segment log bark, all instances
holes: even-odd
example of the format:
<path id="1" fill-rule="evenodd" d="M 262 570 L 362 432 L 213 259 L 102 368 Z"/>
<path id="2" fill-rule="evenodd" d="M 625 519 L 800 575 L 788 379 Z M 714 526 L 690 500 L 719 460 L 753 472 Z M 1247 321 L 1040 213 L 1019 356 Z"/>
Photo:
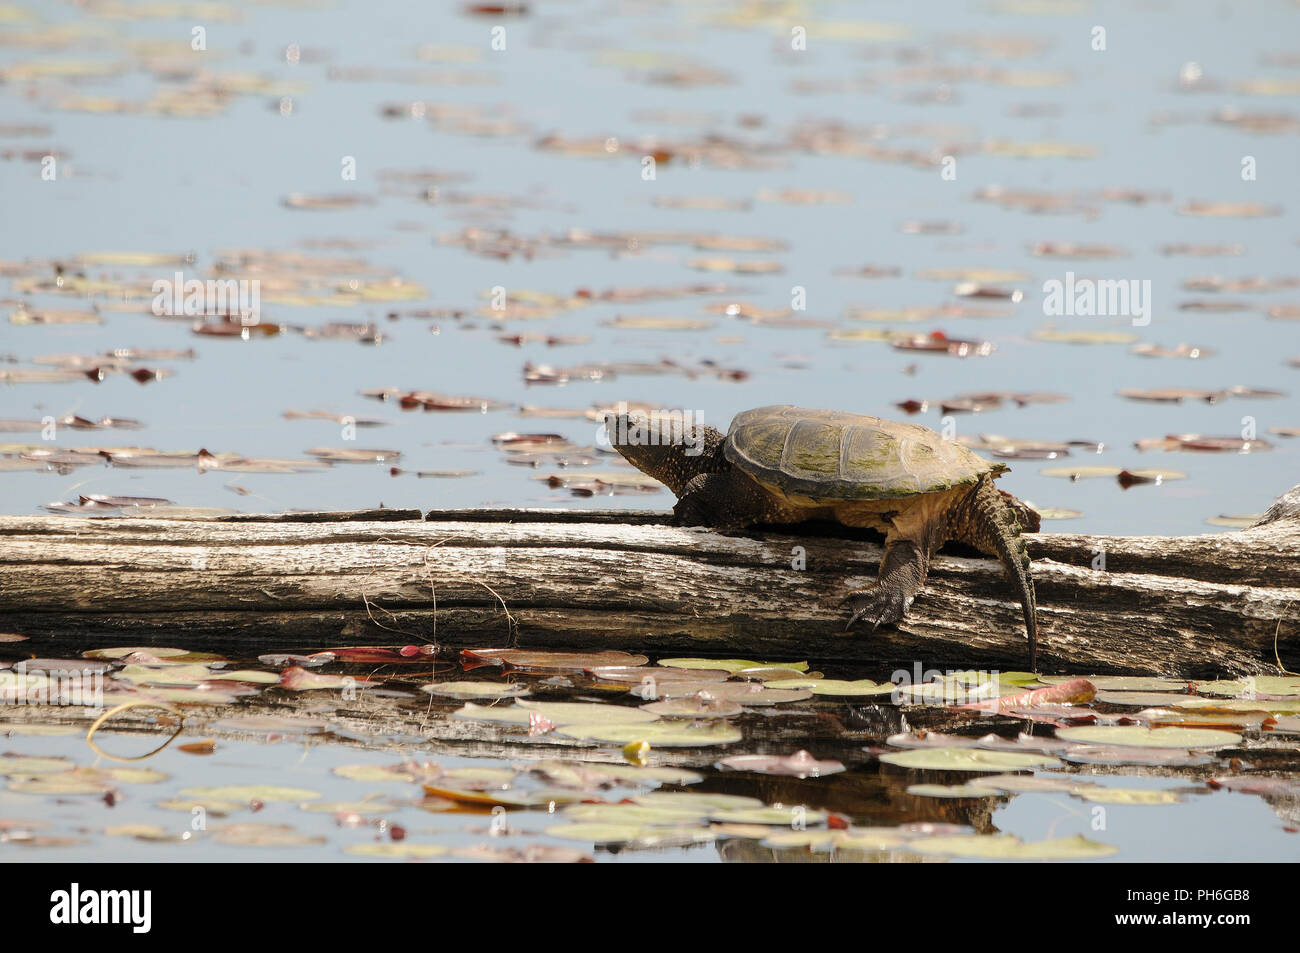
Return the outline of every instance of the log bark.
<path id="1" fill-rule="evenodd" d="M 82 645 L 89 641 L 172 642 L 230 652 L 365 642 L 621 649 L 643 652 L 862 662 L 887 669 L 1024 668 L 1026 648 L 1019 608 L 996 560 L 947 551 L 934 559 L 927 586 L 900 627 L 844 632 L 843 592 L 873 581 L 882 550 L 868 535 L 839 527 L 804 526 L 735 535 L 667 525 L 667 513 L 618 511 L 462 510 L 240 516 L 211 520 L 39 517 L 0 517 L 0 629 Z M 1300 667 L 1300 522 L 1292 505 L 1250 530 L 1183 537 L 1114 537 L 1045 533 L 1028 537 L 1039 604 L 1040 670 L 1217 677 L 1277 671 L 1274 644 L 1285 668 Z"/>

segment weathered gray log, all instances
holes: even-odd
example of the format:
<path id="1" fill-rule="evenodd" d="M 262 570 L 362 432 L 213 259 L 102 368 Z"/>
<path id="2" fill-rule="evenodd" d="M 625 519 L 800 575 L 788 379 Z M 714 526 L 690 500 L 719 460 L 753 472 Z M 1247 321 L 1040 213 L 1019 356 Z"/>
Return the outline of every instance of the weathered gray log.
<path id="1" fill-rule="evenodd" d="M 850 660 L 901 668 L 1023 668 L 1024 634 L 1015 598 L 994 560 L 944 554 L 933 562 L 927 587 L 899 629 L 843 632 L 842 593 L 874 579 L 881 552 L 876 543 L 808 528 L 730 536 L 664 524 L 662 513 L 470 510 L 415 513 L 305 514 L 213 520 L 0 517 L 0 629 L 79 642 L 112 637 L 237 648 L 370 642 L 627 649 L 652 652 Z M 1168 538 L 1038 534 L 1029 539 L 1039 600 L 1041 670 L 1218 676 L 1275 671 L 1274 640 L 1284 666 L 1300 666 L 1300 523 L 1292 513 L 1240 532 Z"/>

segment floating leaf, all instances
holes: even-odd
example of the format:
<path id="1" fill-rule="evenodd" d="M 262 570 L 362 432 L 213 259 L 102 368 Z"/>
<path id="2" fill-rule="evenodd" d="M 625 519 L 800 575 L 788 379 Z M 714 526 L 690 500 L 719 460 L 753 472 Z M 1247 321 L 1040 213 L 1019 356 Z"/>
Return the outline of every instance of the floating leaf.
<path id="1" fill-rule="evenodd" d="M 326 838 L 322 836 L 308 835 L 297 831 L 288 825 L 265 824 L 246 822 L 224 826 L 213 833 L 213 838 L 217 843 L 235 846 L 266 847 L 302 847 L 326 844 Z"/>
<path id="2" fill-rule="evenodd" d="M 899 752 L 892 752 L 880 755 L 879 760 L 884 763 L 917 770 L 990 772 L 994 773 L 1059 765 L 1058 759 L 1042 754 L 993 751 L 970 748 L 923 748 Z"/>
<path id="3" fill-rule="evenodd" d="M 1050 776 L 1008 774 L 976 777 L 965 786 L 1008 793 L 1042 793 L 1073 792 L 1086 786 L 1092 782 L 1080 782 L 1072 776 Z"/>
<path id="4" fill-rule="evenodd" d="M 658 665 L 673 668 L 695 670 L 721 670 L 734 674 L 745 669 L 767 667 L 785 668 L 801 672 L 808 671 L 808 662 L 764 663 L 750 660 L 736 659 L 673 658 L 659 660 Z"/>
<path id="5" fill-rule="evenodd" d="M 741 714 L 744 710 L 740 704 L 734 701 L 714 698 L 706 690 L 687 697 L 657 702 L 641 706 L 642 710 L 649 712 L 661 717 L 698 719 L 727 718 Z"/>
<path id="6" fill-rule="evenodd" d="M 767 687 L 774 690 L 791 689 L 809 689 L 814 696 L 851 697 L 860 697 L 886 695 L 890 695 L 898 688 L 892 682 L 877 683 L 867 679 L 852 681 L 832 679 L 822 679 L 803 678 L 774 680 L 767 683 Z"/>
<path id="7" fill-rule="evenodd" d="M 1087 676 L 1088 680 L 1100 691 L 1133 692 L 1186 692 L 1190 683 L 1189 680 L 1157 677 L 1129 676 Z M 1077 678 L 1079 676 L 1044 676 L 1040 679 L 1045 683 L 1056 684 Z"/>
<path id="8" fill-rule="evenodd" d="M 298 802 L 318 799 L 323 796 L 318 792 L 309 789 L 270 785 L 228 785 L 224 786 L 198 787 L 188 788 L 180 791 L 180 796 L 200 801 L 210 800 L 232 802 Z"/>
<path id="9" fill-rule="evenodd" d="M 921 784 L 906 787 L 906 793 L 915 796 L 958 799 L 965 798 L 982 798 L 998 796 L 998 792 L 989 788 L 972 784 L 955 785 Z"/>
<path id="10" fill-rule="evenodd" d="M 627 824 L 572 823 L 548 826 L 544 832 L 551 837 L 589 842 L 600 845 L 621 845 L 628 849 L 682 846 L 712 842 L 714 833 L 707 828 L 690 826 L 676 827 L 652 827 Z"/>
<path id="11" fill-rule="evenodd" d="M 800 778 L 817 777 L 838 773 L 845 770 L 843 763 L 835 760 L 819 761 L 803 749 L 789 756 L 761 755 L 743 755 L 726 758 L 719 761 L 716 766 L 721 769 Z"/>
<path id="12" fill-rule="evenodd" d="M 655 747 L 703 747 L 735 743 L 743 738 L 741 731 L 724 720 L 712 720 L 707 722 L 638 724 L 621 723 L 601 724 L 568 724 L 557 729 L 558 734 L 574 739 L 621 745 L 643 740 Z"/>
<path id="13" fill-rule="evenodd" d="M 460 657 L 463 668 L 467 671 L 482 665 L 497 665 L 509 670 L 536 672 L 577 671 L 615 666 L 644 666 L 648 661 L 647 657 L 616 650 L 585 653 L 513 649 L 462 650 Z"/>
<path id="14" fill-rule="evenodd" d="M 1026 843 L 1010 834 L 991 835 L 964 835 L 922 838 L 907 842 L 907 849 L 924 854 L 967 857 L 994 860 L 1081 860 L 1111 856 L 1118 852 L 1118 848 L 1089 840 L 1080 835 L 1054 840 Z"/>
<path id="15" fill-rule="evenodd" d="M 1060 754 L 1063 760 L 1074 763 L 1103 765 L 1196 766 L 1210 763 L 1214 759 L 1206 753 L 1186 748 L 1147 748 L 1117 745 L 1092 745 L 1080 744 L 1069 748 Z"/>
<path id="16" fill-rule="evenodd" d="M 440 845 L 403 841 L 350 845 L 344 848 L 344 853 L 356 856 L 375 857 L 391 859 L 425 859 L 448 854 L 450 848 Z"/>
<path id="17" fill-rule="evenodd" d="M 762 841 L 762 846 L 775 849 L 802 849 L 816 851 L 867 851 L 871 852 L 886 851 L 905 845 L 908 839 L 902 833 L 893 831 L 851 830 L 794 830 L 769 833 Z"/>
<path id="18" fill-rule="evenodd" d="M 1073 792 L 1076 796 L 1093 803 L 1136 805 L 1160 805 L 1181 803 L 1182 799 L 1175 791 L 1148 789 L 1130 789 L 1096 786 L 1085 788 L 1081 788 Z"/>
<path id="19" fill-rule="evenodd" d="M 1208 729 L 1193 729 L 1170 727 L 1151 729 L 1139 726 L 1098 725 L 1061 728 L 1056 732 L 1059 738 L 1078 743 L 1112 746 L 1132 746 L 1146 748 L 1215 749 L 1235 745 L 1241 742 L 1241 736 L 1233 733 Z"/>
<path id="20" fill-rule="evenodd" d="M 421 690 L 434 695 L 458 698 L 470 697 L 475 698 L 503 698 L 527 696 L 531 692 L 523 685 L 494 682 L 462 680 L 435 683 L 421 686 Z"/>
<path id="21" fill-rule="evenodd" d="M 532 713 L 545 718 L 557 725 L 582 723 L 590 727 L 599 724 L 639 724 L 657 721 L 658 715 L 632 707 L 595 703 L 559 702 L 527 702 L 518 699 L 514 706 L 489 707 L 468 703 L 454 713 L 453 717 L 466 720 L 485 721 L 528 726 Z"/>

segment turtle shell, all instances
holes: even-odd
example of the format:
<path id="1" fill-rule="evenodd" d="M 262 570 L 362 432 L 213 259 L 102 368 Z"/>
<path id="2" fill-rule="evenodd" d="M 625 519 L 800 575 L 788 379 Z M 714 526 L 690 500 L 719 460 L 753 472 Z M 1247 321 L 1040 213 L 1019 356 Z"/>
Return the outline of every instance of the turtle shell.
<path id="1" fill-rule="evenodd" d="M 749 410 L 734 417 L 723 450 L 732 464 L 761 484 L 797 502 L 857 501 L 899 499 L 976 483 L 983 474 L 1006 471 L 1006 466 L 991 462 L 926 427 L 863 415 L 782 405 Z"/>

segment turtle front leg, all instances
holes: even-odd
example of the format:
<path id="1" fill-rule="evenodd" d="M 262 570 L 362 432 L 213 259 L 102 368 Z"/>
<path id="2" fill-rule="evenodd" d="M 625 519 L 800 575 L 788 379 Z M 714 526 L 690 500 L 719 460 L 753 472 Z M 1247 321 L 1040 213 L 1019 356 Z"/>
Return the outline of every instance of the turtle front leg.
<path id="1" fill-rule="evenodd" d="M 846 629 L 851 627 L 860 620 L 870 621 L 873 631 L 881 625 L 893 624 L 901 620 L 923 586 L 928 571 L 929 555 L 925 548 L 913 540 L 890 535 L 887 539 L 877 581 L 873 586 L 850 593 L 840 604 L 848 603 L 853 612 Z"/>
<path id="2" fill-rule="evenodd" d="M 725 532 L 736 531 L 758 523 L 780 522 L 772 498 L 750 478 L 734 470 L 725 472 L 702 474 L 690 479 L 673 509 L 677 524 L 687 526 L 706 526 Z"/>

